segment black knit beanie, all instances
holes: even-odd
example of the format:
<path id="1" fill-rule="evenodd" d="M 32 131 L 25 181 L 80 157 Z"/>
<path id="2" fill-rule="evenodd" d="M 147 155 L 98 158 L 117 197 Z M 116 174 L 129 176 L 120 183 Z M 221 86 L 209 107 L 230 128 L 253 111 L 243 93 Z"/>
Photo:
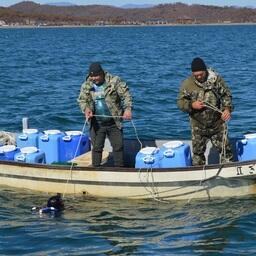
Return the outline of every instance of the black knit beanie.
<path id="1" fill-rule="evenodd" d="M 200 58 L 198 57 L 196 58 L 194 58 L 191 64 L 191 68 L 192 72 L 201 71 L 206 71 L 207 69 L 205 62 Z"/>
<path id="2" fill-rule="evenodd" d="M 96 76 L 102 74 L 104 72 L 99 62 L 95 62 L 91 64 L 89 68 L 89 75 L 92 76 Z"/>

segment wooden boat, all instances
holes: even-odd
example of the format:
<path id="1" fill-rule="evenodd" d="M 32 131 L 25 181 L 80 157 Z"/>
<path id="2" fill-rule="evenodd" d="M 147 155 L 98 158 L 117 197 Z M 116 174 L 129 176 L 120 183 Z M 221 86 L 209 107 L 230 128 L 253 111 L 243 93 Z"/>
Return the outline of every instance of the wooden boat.
<path id="1" fill-rule="evenodd" d="M 250 196 L 256 194 L 256 160 L 220 164 L 216 163 L 216 152 L 209 147 L 207 151 L 208 164 L 204 166 L 192 166 L 173 168 L 158 168 L 154 169 L 150 168 L 142 169 L 134 168 L 135 155 L 140 150 L 140 144 L 135 140 L 127 140 L 125 143 L 125 162 L 127 166 L 123 168 L 111 167 L 108 162 L 97 168 L 90 167 L 90 152 L 73 160 L 71 165 L 54 165 L 22 163 L 13 161 L 0 161 L 0 185 L 10 186 L 16 188 L 23 188 L 50 193 L 77 194 L 99 197 L 125 198 L 136 199 L 146 199 L 153 198 L 159 200 L 173 200 L 201 198 L 231 197 Z M 143 141 L 143 146 L 161 146 L 165 141 L 157 140 Z M 111 153 L 109 159 L 111 159 Z"/>

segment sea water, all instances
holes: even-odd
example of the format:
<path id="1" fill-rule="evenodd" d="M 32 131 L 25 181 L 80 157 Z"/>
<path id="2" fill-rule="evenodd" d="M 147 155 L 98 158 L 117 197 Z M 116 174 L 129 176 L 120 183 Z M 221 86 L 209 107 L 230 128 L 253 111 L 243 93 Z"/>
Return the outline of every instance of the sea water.
<path id="1" fill-rule="evenodd" d="M 22 117 L 29 117 L 30 126 L 43 130 L 53 129 L 66 130 L 89 130 L 76 101 L 81 85 L 86 76 L 89 64 L 94 61 L 100 61 L 105 69 L 125 80 L 128 84 L 133 97 L 133 121 L 140 138 L 156 138 L 173 140 L 190 138 L 190 129 L 188 116 L 177 108 L 176 99 L 180 84 L 190 73 L 190 63 L 193 58 L 199 56 L 205 59 L 206 63 L 222 75 L 232 91 L 235 108 L 228 126 L 231 137 L 241 137 L 245 134 L 256 132 L 255 101 L 255 78 L 256 62 L 255 55 L 256 25 L 232 25 L 221 26 L 130 27 L 60 28 L 0 29 L 0 53 L 1 75 L 0 83 L 1 113 L 0 130 L 18 132 L 22 130 Z M 138 201 L 127 200 L 66 197 L 66 210 L 59 217 L 33 215 L 30 210 L 32 206 L 41 205 L 47 202 L 48 194 L 0 187 L 0 255 L 170 255 L 255 255 L 256 251 L 255 242 L 256 238 L 255 225 L 256 214 L 255 205 L 255 198 L 247 199 L 194 200 L 192 195 L 190 201 L 165 203 L 152 200 Z M 131 122 L 124 122 L 124 135 L 128 138 L 136 138 L 135 131 Z"/>

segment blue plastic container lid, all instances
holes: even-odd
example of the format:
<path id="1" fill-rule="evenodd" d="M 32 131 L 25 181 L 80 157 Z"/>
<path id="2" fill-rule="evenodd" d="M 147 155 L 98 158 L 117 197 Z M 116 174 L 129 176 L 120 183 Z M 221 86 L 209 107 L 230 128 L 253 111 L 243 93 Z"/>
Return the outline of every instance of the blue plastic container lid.
<path id="1" fill-rule="evenodd" d="M 80 131 L 66 131 L 65 134 L 69 136 L 73 136 L 82 135 L 82 132 Z"/>
<path id="2" fill-rule="evenodd" d="M 36 147 L 30 146 L 32 147 L 24 147 L 20 149 L 21 153 L 26 154 L 30 154 L 38 152 L 38 148 Z"/>
<path id="3" fill-rule="evenodd" d="M 152 155 L 158 153 L 159 149 L 160 148 L 154 147 L 144 147 L 146 148 L 142 148 L 139 152 L 143 154 L 150 155 Z"/>
<path id="4" fill-rule="evenodd" d="M 143 159 L 143 162 L 146 164 L 154 164 L 155 162 L 155 157 L 154 157 L 150 155 L 146 155 Z"/>
<path id="5" fill-rule="evenodd" d="M 43 132 L 47 135 L 54 135 L 59 134 L 62 132 L 59 130 L 46 130 Z"/>
<path id="6" fill-rule="evenodd" d="M 16 150 L 16 146 L 14 145 L 3 145 L 5 146 L 1 146 L 0 149 L 0 153 L 6 153 L 11 152 Z"/>
<path id="7" fill-rule="evenodd" d="M 256 139 L 256 133 L 252 133 L 250 134 L 246 134 L 245 133 L 244 138 L 249 140 L 250 139 Z"/>
<path id="8" fill-rule="evenodd" d="M 175 153 L 172 149 L 168 148 L 168 149 L 164 151 L 163 155 L 168 158 L 171 158 L 175 156 Z"/>
<path id="9" fill-rule="evenodd" d="M 177 141 L 179 140 L 175 141 L 170 141 L 163 144 L 164 147 L 170 149 L 174 149 L 182 146 L 183 145 L 185 144 L 181 141 Z"/>
<path id="10" fill-rule="evenodd" d="M 38 133 L 38 129 L 23 129 L 23 133 L 28 134 L 33 134 Z"/>

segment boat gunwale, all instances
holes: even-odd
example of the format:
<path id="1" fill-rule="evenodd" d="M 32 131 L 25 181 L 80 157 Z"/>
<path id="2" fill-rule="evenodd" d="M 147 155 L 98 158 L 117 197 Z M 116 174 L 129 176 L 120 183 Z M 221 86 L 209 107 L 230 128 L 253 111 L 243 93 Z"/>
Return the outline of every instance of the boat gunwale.
<path id="1" fill-rule="evenodd" d="M 193 166 L 180 167 L 162 168 L 146 168 L 124 167 L 117 167 L 103 166 L 99 167 L 87 166 L 65 165 L 51 164 L 53 165 L 46 164 L 32 163 L 18 162 L 14 161 L 0 160 L 0 165 L 9 165 L 21 167 L 37 168 L 46 169 L 51 169 L 55 170 L 57 169 L 61 170 L 84 171 L 97 171 L 102 172 L 106 171 L 113 172 L 136 172 L 140 171 L 142 172 L 146 171 L 159 172 L 170 172 L 193 171 L 198 171 L 215 169 L 232 167 L 237 166 L 242 166 L 251 164 L 256 165 L 256 159 L 252 160 L 240 161 L 218 164 L 201 165 Z"/>

